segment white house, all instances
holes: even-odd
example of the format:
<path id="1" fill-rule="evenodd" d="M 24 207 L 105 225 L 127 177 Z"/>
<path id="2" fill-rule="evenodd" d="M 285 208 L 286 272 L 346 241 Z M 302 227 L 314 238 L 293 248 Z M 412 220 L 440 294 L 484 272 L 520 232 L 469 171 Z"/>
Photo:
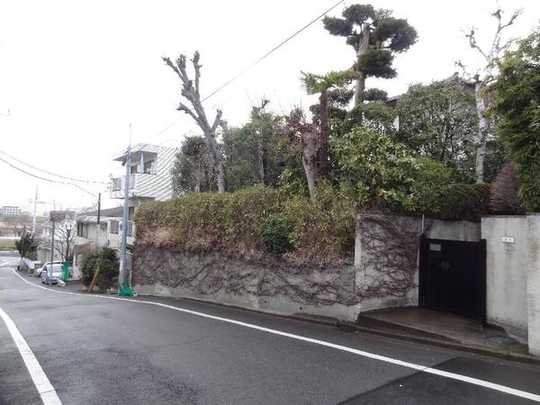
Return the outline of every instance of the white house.
<path id="1" fill-rule="evenodd" d="M 132 246 L 135 239 L 135 229 L 133 221 L 136 208 L 146 201 L 171 199 L 173 195 L 171 172 L 178 149 L 146 144 L 135 144 L 131 150 L 131 162 L 128 179 L 129 189 L 127 235 L 127 245 Z M 75 241 L 73 272 L 77 273 L 84 254 L 93 251 L 97 248 L 108 247 L 119 251 L 121 246 L 123 206 L 114 208 L 101 210 L 100 225 L 97 224 L 97 211 L 81 213 L 77 217 L 77 235 Z M 119 173 L 124 172 L 124 175 L 111 179 L 110 190 L 110 198 L 124 200 L 125 166 Z M 124 167 L 127 159 L 127 150 L 113 160 L 121 162 Z"/>

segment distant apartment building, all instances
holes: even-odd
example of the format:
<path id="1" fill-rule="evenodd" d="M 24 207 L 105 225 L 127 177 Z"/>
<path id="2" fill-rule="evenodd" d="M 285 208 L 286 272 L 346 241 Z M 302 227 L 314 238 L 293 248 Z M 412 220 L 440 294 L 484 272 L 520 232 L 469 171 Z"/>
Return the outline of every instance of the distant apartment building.
<path id="1" fill-rule="evenodd" d="M 136 209 L 144 202 L 155 200 L 161 201 L 170 199 L 174 196 L 172 184 L 171 172 L 177 152 L 177 148 L 171 148 L 145 144 L 137 144 L 131 148 L 131 162 L 127 179 L 129 187 L 128 202 L 127 245 L 132 246 L 135 240 L 135 227 L 133 221 Z M 123 205 L 115 208 L 101 210 L 99 226 L 97 211 L 79 213 L 76 218 L 77 230 L 75 241 L 74 260 L 74 273 L 78 273 L 84 254 L 93 251 L 97 248 L 108 247 L 119 251 L 121 247 L 121 239 L 123 228 Z M 124 167 L 120 172 L 125 172 L 122 176 L 111 179 L 110 190 L 110 198 L 123 200 L 126 181 L 125 166 L 127 159 L 127 152 L 124 152 L 113 160 L 121 162 Z"/>
<path id="2" fill-rule="evenodd" d="M 14 217 L 19 216 L 21 212 L 19 207 L 17 206 L 3 206 L 1 207 L 0 208 L 0 216 L 7 217 Z"/>
<path id="3" fill-rule="evenodd" d="M 164 147 L 146 144 L 137 144 L 132 147 L 131 152 L 131 163 L 129 168 L 128 185 L 128 204 L 129 208 L 128 215 L 128 237 L 133 238 L 135 232 L 133 223 L 134 213 L 138 206 L 147 201 L 157 200 L 162 201 L 170 199 L 174 197 L 171 175 L 171 172 L 177 152 L 177 148 Z M 123 199 L 124 195 L 126 178 L 125 174 L 111 180 L 111 199 Z M 120 162 L 125 166 L 127 159 L 127 151 L 113 160 Z"/>

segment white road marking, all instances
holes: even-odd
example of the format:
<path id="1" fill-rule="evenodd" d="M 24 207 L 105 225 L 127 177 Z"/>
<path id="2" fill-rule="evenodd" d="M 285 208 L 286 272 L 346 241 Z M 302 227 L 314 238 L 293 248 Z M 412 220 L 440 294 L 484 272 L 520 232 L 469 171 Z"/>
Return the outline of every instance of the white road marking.
<path id="1" fill-rule="evenodd" d="M 330 342 L 294 334 L 231 319 L 191 310 L 177 307 L 157 302 L 137 300 L 110 296 L 83 294 L 79 293 L 55 290 L 38 285 L 26 280 L 14 270 L 11 271 L 23 281 L 34 287 L 43 289 L 50 292 L 61 294 L 80 296 L 105 299 L 157 306 L 205 318 L 219 321 L 260 331 L 271 334 L 285 337 L 326 347 L 346 352 L 367 358 L 443 377 L 498 391 L 507 394 L 531 400 L 536 402 L 540 402 L 540 395 L 499 384 L 459 374 L 433 368 L 377 354 L 356 349 L 346 346 L 335 344 Z"/>
<path id="2" fill-rule="evenodd" d="M 18 349 L 44 405 L 61 405 L 62 403 L 57 394 L 54 388 L 47 377 L 38 361 L 24 338 L 21 334 L 13 321 L 5 311 L 0 307 L 0 318 L 2 318 L 5 323 L 10 334 Z"/>

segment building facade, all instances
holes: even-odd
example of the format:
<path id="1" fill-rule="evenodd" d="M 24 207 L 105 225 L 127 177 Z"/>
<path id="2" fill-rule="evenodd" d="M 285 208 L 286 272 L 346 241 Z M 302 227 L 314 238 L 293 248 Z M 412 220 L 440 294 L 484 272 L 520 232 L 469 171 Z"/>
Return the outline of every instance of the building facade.
<path id="1" fill-rule="evenodd" d="M 0 216 L 7 217 L 16 217 L 16 216 L 20 215 L 21 211 L 19 207 L 17 206 L 4 206 L 0 207 Z"/>

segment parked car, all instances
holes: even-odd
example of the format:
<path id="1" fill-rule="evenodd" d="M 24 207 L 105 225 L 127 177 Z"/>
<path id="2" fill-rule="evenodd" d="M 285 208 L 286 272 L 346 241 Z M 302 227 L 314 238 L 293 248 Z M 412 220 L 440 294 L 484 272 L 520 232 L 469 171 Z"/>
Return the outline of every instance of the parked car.
<path id="1" fill-rule="evenodd" d="M 52 263 L 47 263 L 42 267 L 40 275 L 41 281 L 44 284 L 50 285 L 53 284 L 57 284 L 62 277 L 62 262 L 54 262 Z"/>
<path id="2" fill-rule="evenodd" d="M 35 267 L 35 269 L 33 275 L 37 277 L 41 277 L 42 272 L 45 267 L 49 265 L 50 265 L 51 262 L 47 262 L 44 264 L 40 263 L 40 265 Z M 60 266 L 64 263 L 60 261 L 54 261 L 53 263 L 56 267 L 56 265 L 60 265 Z"/>
<path id="3" fill-rule="evenodd" d="M 26 272 L 32 274 L 33 274 L 35 270 L 41 266 L 41 262 L 37 261 L 35 261 L 22 257 L 17 267 L 17 270 Z"/>

